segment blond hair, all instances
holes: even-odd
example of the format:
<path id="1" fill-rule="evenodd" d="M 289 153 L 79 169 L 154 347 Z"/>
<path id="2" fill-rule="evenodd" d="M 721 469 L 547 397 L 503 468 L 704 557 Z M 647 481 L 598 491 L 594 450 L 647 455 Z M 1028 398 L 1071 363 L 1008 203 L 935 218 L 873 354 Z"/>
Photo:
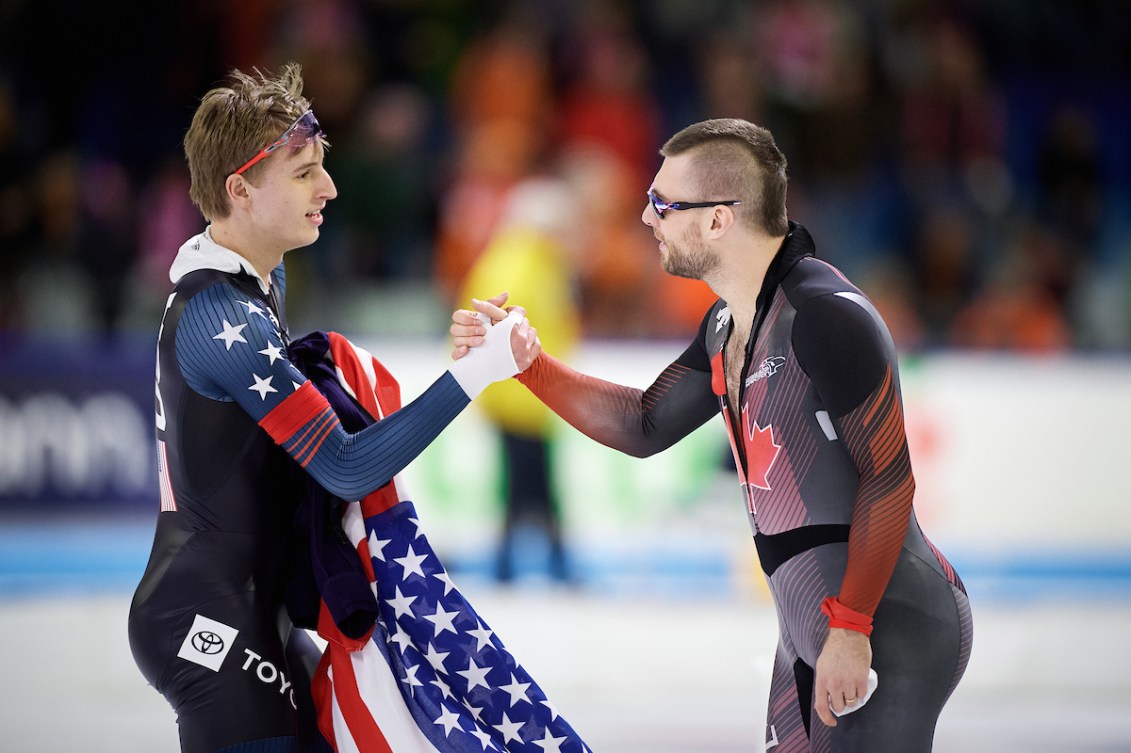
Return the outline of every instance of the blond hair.
<path id="1" fill-rule="evenodd" d="M 207 221 L 226 218 L 231 210 L 226 197 L 225 183 L 227 178 L 260 150 L 277 138 L 288 126 L 310 108 L 310 102 L 302 96 L 303 82 L 300 64 L 286 63 L 274 76 L 254 68 L 253 76 L 234 69 L 229 75 L 229 85 L 213 88 L 203 96 L 184 139 L 184 150 L 190 173 L 190 197 Z M 248 169 L 244 174 L 252 183 L 261 163 Z"/>

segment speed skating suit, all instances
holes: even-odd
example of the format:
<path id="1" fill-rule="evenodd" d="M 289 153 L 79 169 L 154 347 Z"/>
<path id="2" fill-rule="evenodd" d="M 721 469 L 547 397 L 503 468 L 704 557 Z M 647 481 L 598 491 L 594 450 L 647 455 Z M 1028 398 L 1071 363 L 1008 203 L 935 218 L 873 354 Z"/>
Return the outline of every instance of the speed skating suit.
<path id="1" fill-rule="evenodd" d="M 134 657 L 145 679 L 169 701 L 177 716 L 182 750 L 188 753 L 251 750 L 242 746 L 257 740 L 255 751 L 321 750 L 307 683 L 320 654 L 304 631 L 294 630 L 284 607 L 284 590 L 291 574 L 292 519 L 306 487 L 299 468 L 342 499 L 357 499 L 384 485 L 414 458 L 469 404 L 469 397 L 448 371 L 411 403 L 359 432 L 346 432 L 326 399 L 287 358 L 288 334 L 284 316 L 285 276 L 282 264 L 272 272 L 269 287 L 243 258 L 215 243 L 205 231 L 182 246 L 169 274 L 174 283 L 158 338 L 156 412 L 161 503 L 151 556 L 130 608 L 129 637 Z"/>
<path id="2" fill-rule="evenodd" d="M 924 536 L 913 510 L 914 483 L 904 427 L 896 351 L 887 328 L 869 300 L 834 267 L 816 258 L 812 239 L 804 227 L 791 222 L 790 231 L 767 272 L 745 354 L 738 416 L 727 405 L 723 355 L 733 324 L 726 303 L 719 299 L 707 313 L 692 344 L 644 391 L 582 375 L 544 353 L 518 378 L 565 420 L 596 441 L 638 457 L 664 450 L 722 411 L 739 473 L 745 510 L 779 618 L 779 639 L 767 713 L 766 750 L 778 753 L 855 751 L 910 753 L 930 750 L 937 717 L 966 669 L 972 642 L 972 615 L 963 584 L 947 560 Z M 813 711 L 814 667 L 829 630 L 821 604 L 830 599 L 874 621 L 871 642 L 879 686 L 867 705 L 826 728 Z"/>

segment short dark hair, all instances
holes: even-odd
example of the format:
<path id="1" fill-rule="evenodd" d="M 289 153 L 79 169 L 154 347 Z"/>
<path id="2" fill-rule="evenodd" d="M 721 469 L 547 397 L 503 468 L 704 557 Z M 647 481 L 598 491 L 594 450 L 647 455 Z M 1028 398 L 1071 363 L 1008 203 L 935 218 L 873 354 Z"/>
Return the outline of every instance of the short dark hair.
<path id="1" fill-rule="evenodd" d="M 680 130 L 663 145 L 659 153 L 665 157 L 689 154 L 693 159 L 692 175 L 699 195 L 695 199 L 704 201 L 738 199 L 743 204 L 734 208 L 736 215 L 745 218 L 771 236 L 785 236 L 788 232 L 786 201 L 787 183 L 786 160 L 768 129 L 741 119 L 720 118 L 701 121 Z"/>

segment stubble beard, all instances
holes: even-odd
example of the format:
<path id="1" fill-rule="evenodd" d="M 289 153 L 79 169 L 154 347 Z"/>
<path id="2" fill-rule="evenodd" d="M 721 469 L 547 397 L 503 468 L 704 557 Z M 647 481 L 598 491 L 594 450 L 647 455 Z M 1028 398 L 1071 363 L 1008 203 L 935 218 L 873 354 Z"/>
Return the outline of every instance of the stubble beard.
<path id="1" fill-rule="evenodd" d="M 666 242 L 667 253 L 662 260 L 662 266 L 668 274 L 689 279 L 703 280 L 718 268 L 719 261 L 717 256 L 713 254 L 699 236 L 693 233 L 690 228 L 678 240 L 678 245 L 673 246 L 670 242 Z"/>

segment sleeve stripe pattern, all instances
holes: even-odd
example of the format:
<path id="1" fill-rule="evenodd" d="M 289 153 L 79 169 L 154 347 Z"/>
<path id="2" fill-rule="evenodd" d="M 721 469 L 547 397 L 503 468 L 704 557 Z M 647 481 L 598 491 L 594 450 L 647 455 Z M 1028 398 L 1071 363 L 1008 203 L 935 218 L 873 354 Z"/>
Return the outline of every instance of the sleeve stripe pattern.
<path id="1" fill-rule="evenodd" d="M 340 424 L 337 418 L 330 410 L 319 416 L 302 435 L 283 445 L 286 450 L 305 468 L 334 429 Z M 302 440 L 309 438 L 304 444 Z"/>
<path id="2" fill-rule="evenodd" d="M 845 444 L 862 472 L 849 542 L 849 565 L 839 598 L 844 605 L 869 616 L 874 613 L 897 561 L 909 522 L 915 487 L 903 425 L 902 411 L 889 367 L 882 382 L 865 403 L 842 419 Z"/>
<path id="3" fill-rule="evenodd" d="M 665 394 L 667 394 L 680 378 L 687 374 L 691 369 L 680 364 L 674 363 L 668 366 L 648 389 L 644 393 L 641 401 L 645 411 L 649 410 L 655 406 Z"/>
<path id="4" fill-rule="evenodd" d="M 259 422 L 261 427 L 303 467 L 307 466 L 330 433 L 341 424 L 323 395 L 308 381 L 271 411 Z"/>

